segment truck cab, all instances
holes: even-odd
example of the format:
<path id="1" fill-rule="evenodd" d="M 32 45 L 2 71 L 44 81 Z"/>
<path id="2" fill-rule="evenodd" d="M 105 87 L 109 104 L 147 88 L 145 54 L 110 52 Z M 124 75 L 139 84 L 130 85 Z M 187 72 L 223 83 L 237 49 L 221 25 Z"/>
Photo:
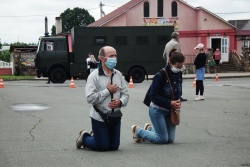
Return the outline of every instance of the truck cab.
<path id="1" fill-rule="evenodd" d="M 68 78 L 69 74 L 69 61 L 67 40 L 66 36 L 58 36 L 54 37 L 40 37 L 38 47 L 36 52 L 35 61 L 35 66 L 38 79 L 39 77 L 40 79 L 41 75 L 44 77 L 49 77 L 52 83 L 64 83 L 67 78 Z"/>

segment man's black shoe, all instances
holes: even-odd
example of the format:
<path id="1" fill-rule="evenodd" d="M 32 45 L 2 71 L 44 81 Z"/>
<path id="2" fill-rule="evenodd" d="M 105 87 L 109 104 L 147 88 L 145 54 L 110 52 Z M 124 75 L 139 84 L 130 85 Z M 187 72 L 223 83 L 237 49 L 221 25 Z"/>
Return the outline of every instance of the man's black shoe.
<path id="1" fill-rule="evenodd" d="M 187 99 L 185 99 L 181 97 L 180 96 L 180 100 L 183 101 L 187 101 Z"/>

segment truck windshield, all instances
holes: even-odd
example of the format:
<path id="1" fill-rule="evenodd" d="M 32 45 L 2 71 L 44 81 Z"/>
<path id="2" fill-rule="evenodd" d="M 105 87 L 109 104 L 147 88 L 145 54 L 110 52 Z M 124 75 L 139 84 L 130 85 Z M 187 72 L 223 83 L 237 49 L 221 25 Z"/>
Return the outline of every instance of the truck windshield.
<path id="1" fill-rule="evenodd" d="M 41 42 L 41 41 L 39 38 L 38 43 L 37 52 L 36 50 L 37 54 L 40 48 Z"/>

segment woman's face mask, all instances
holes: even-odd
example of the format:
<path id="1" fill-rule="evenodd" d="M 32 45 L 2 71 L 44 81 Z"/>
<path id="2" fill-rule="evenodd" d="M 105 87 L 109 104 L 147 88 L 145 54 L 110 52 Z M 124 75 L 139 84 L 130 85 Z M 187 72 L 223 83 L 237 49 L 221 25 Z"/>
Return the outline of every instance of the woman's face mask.
<path id="1" fill-rule="evenodd" d="M 174 66 L 172 66 L 171 70 L 173 71 L 171 72 L 177 73 L 181 71 L 181 69 Z"/>
<path id="2" fill-rule="evenodd" d="M 117 62 L 117 59 L 115 58 L 107 58 L 107 60 L 105 64 L 107 67 L 107 68 L 112 69 L 116 66 Z"/>

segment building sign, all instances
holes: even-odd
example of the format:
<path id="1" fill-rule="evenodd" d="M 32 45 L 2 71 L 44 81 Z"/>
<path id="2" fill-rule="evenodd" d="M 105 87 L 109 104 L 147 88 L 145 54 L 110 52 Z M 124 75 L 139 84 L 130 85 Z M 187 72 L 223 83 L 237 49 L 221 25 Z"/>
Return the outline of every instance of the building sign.
<path id="1" fill-rule="evenodd" d="M 237 41 L 246 40 L 250 40 L 250 36 L 238 36 L 236 39 Z"/>
<path id="2" fill-rule="evenodd" d="M 177 29 L 178 31 L 178 19 L 176 18 L 144 18 L 143 21 L 144 21 L 144 25 L 147 26 L 174 26 L 176 31 Z"/>

